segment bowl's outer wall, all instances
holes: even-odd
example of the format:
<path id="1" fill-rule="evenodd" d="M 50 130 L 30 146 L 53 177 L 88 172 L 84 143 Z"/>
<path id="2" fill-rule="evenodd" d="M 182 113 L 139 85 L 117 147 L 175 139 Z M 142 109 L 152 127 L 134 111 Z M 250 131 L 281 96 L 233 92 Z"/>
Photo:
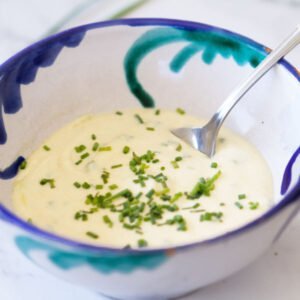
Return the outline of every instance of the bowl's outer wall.
<path id="1" fill-rule="evenodd" d="M 224 278 L 243 268 L 263 254 L 268 248 L 285 221 L 294 211 L 298 203 L 294 203 L 283 210 L 273 218 L 239 235 L 214 243 L 207 243 L 199 247 L 192 247 L 181 250 L 173 250 L 148 253 L 115 253 L 106 251 L 88 252 L 65 247 L 58 243 L 51 242 L 47 239 L 38 238 L 34 235 L 25 234 L 21 229 L 0 221 L 2 230 L 5 230 L 11 242 L 34 263 L 55 275 L 75 284 L 81 285 L 103 294 L 120 299 L 136 300 L 149 299 L 167 299 L 179 296 Z"/>
<path id="2" fill-rule="evenodd" d="M 101 28 L 101 23 L 91 26 L 94 30 L 81 29 L 64 33 L 37 45 L 22 53 L 0 69 L 0 103 L 3 110 L 3 123 L 0 127 L 0 147 L 1 167 L 9 166 L 20 153 L 25 157 L 51 133 L 79 115 L 145 105 L 150 107 L 154 102 L 157 106 L 173 109 L 183 106 L 190 113 L 208 118 L 229 92 L 265 56 L 265 48 L 233 34 L 207 26 L 175 21 L 156 21 L 152 26 L 121 26 Z M 148 299 L 174 297 L 228 276 L 246 265 L 262 254 L 277 236 L 298 207 L 296 201 L 282 209 L 280 213 L 271 213 L 245 229 L 214 241 L 183 248 L 140 253 L 103 250 L 81 252 L 79 248 L 48 240 L 27 227 L 15 217 L 11 217 L 2 208 L 2 218 L 18 227 L 4 225 L 11 240 L 30 259 L 46 269 L 70 281 L 81 284 L 108 295 L 124 299 Z M 248 138 L 262 153 L 269 164 L 274 178 L 275 198 L 281 200 L 280 189 L 283 174 L 288 161 L 298 147 L 300 142 L 295 137 L 300 126 L 298 115 L 300 108 L 298 80 L 282 64 L 272 70 L 247 94 L 227 121 L 227 125 Z M 12 180 L 0 180 L 1 200 L 9 208 Z M 290 167 L 290 183 L 287 187 L 287 194 L 298 180 L 299 168 L 296 160 Z M 0 178 L 12 176 L 18 166 L 0 173 Z M 194 30 L 186 32 L 178 28 L 183 26 Z M 7 134 L 6 141 L 4 127 Z"/>

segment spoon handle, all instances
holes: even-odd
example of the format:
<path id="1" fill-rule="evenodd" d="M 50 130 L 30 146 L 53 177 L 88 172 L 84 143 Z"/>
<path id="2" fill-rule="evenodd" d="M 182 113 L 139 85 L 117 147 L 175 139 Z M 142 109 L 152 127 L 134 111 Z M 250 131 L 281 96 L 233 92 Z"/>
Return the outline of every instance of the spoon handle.
<path id="1" fill-rule="evenodd" d="M 283 57 L 288 53 L 296 46 L 300 43 L 300 25 L 298 25 L 295 31 L 264 59 L 249 77 L 246 81 L 244 80 L 242 84 L 238 86 L 233 91 L 225 100 L 218 110 L 213 116 L 209 123 L 214 125 L 217 133 L 225 119 L 229 113 L 247 91 L 268 71 Z"/>

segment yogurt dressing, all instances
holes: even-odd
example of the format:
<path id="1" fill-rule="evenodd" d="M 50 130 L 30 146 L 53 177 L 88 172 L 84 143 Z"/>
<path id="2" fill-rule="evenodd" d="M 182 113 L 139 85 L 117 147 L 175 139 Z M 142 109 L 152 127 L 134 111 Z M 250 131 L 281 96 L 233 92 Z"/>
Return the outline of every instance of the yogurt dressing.
<path id="1" fill-rule="evenodd" d="M 183 110 L 172 111 L 148 109 L 137 109 L 113 113 L 83 116 L 57 131 L 25 161 L 16 178 L 13 191 L 13 205 L 17 214 L 37 226 L 63 236 L 89 243 L 118 247 L 157 247 L 177 245 L 208 239 L 232 230 L 258 217 L 272 205 L 273 188 L 271 175 L 267 165 L 260 154 L 249 142 L 226 128 L 221 130 L 215 156 L 211 159 L 186 144 L 171 133 L 170 129 L 176 127 L 199 126 L 205 122 L 185 114 Z"/>

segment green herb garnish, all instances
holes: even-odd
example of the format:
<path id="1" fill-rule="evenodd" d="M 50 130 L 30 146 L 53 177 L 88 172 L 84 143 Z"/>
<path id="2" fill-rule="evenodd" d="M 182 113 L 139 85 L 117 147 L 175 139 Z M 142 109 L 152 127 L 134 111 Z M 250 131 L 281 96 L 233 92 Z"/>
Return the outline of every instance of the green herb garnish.
<path id="1" fill-rule="evenodd" d="M 218 166 L 219 165 L 215 162 L 212 162 L 211 164 L 211 168 L 217 168 Z"/>
<path id="2" fill-rule="evenodd" d="M 50 151 L 51 149 L 49 146 L 45 145 L 44 144 L 43 149 L 46 151 Z"/>
<path id="3" fill-rule="evenodd" d="M 119 168 L 123 166 L 123 164 L 119 164 L 111 166 L 111 169 L 114 169 Z"/>
<path id="4" fill-rule="evenodd" d="M 259 206 L 259 202 L 249 202 L 249 208 L 252 210 L 256 210 Z"/>
<path id="5" fill-rule="evenodd" d="M 92 147 L 92 151 L 94 151 L 94 152 L 98 150 L 99 146 L 99 143 L 97 142 L 95 142 Z"/>
<path id="6" fill-rule="evenodd" d="M 141 119 L 140 115 L 136 114 L 134 116 L 138 121 L 140 124 L 144 124 L 144 122 L 142 118 Z"/>
<path id="7" fill-rule="evenodd" d="M 182 149 L 182 145 L 180 144 L 178 144 L 176 148 L 176 151 L 180 152 Z"/>
<path id="8" fill-rule="evenodd" d="M 104 170 L 101 176 L 102 179 L 104 184 L 107 184 L 108 182 L 109 176 L 110 178 L 110 173 Z"/>
<path id="9" fill-rule="evenodd" d="M 175 215 L 172 219 L 168 219 L 164 224 L 171 225 L 175 225 L 179 226 L 177 228 L 178 231 L 186 231 L 187 229 L 187 227 L 185 219 L 180 215 Z"/>
<path id="10" fill-rule="evenodd" d="M 176 111 L 178 114 L 183 115 L 185 114 L 185 111 L 181 108 L 177 108 Z"/>
<path id="11" fill-rule="evenodd" d="M 97 150 L 100 152 L 107 151 L 111 151 L 112 149 L 112 147 L 111 146 L 107 146 L 105 147 L 101 147 Z"/>
<path id="12" fill-rule="evenodd" d="M 128 146 L 124 146 L 123 151 L 124 154 L 126 154 L 130 152 L 130 147 Z"/>
<path id="13" fill-rule="evenodd" d="M 88 216 L 86 212 L 82 211 L 79 211 L 75 213 L 74 219 L 77 220 L 86 221 L 88 220 Z"/>
<path id="14" fill-rule="evenodd" d="M 89 183 L 85 182 L 82 184 L 82 188 L 85 189 L 89 189 L 91 186 Z"/>
<path id="15" fill-rule="evenodd" d="M 110 190 L 114 190 L 118 188 L 118 185 L 114 184 L 110 185 L 109 188 Z"/>
<path id="16" fill-rule="evenodd" d="M 78 182 L 74 182 L 73 184 L 76 188 L 80 188 L 81 186 L 82 185 Z"/>
<path id="17" fill-rule="evenodd" d="M 236 204 L 234 205 L 240 209 L 243 209 L 245 207 L 243 205 L 238 202 L 233 203 Z"/>
<path id="18" fill-rule="evenodd" d="M 91 137 L 92 140 L 96 140 L 97 138 L 95 134 L 92 134 Z"/>
<path id="19" fill-rule="evenodd" d="M 80 156 L 81 160 L 85 159 L 85 158 L 89 157 L 90 154 L 86 152 L 87 153 L 85 153 Z"/>
<path id="20" fill-rule="evenodd" d="M 155 131 L 155 128 L 151 127 L 146 127 L 146 130 L 151 131 Z"/>
<path id="21" fill-rule="evenodd" d="M 191 192 L 187 195 L 189 199 L 197 199 L 204 195 L 206 196 L 210 196 L 211 191 L 213 191 L 215 187 L 215 182 L 220 176 L 221 175 L 221 171 L 218 171 L 213 177 L 205 179 L 204 178 L 200 178 L 199 182 L 195 185 Z"/>
<path id="22" fill-rule="evenodd" d="M 246 198 L 246 194 L 239 194 L 238 197 L 239 200 L 242 200 Z"/>
<path id="23" fill-rule="evenodd" d="M 55 180 L 53 179 L 49 179 L 45 178 L 40 180 L 40 185 L 44 185 L 49 184 L 51 189 L 55 188 Z"/>
<path id="24" fill-rule="evenodd" d="M 200 220 L 201 222 L 208 221 L 217 221 L 222 222 L 223 213 L 221 212 L 206 212 L 200 215 Z"/>
<path id="25" fill-rule="evenodd" d="M 146 247 L 148 246 L 148 242 L 147 241 L 143 239 L 139 239 L 138 242 L 138 246 L 139 248 Z"/>
<path id="26" fill-rule="evenodd" d="M 185 210 L 196 209 L 202 205 L 199 203 L 197 203 L 192 206 L 183 208 L 181 209 Z"/>
<path id="27" fill-rule="evenodd" d="M 22 170 L 26 169 L 27 165 L 27 161 L 25 160 L 23 160 L 19 167 L 20 170 Z"/>
<path id="28" fill-rule="evenodd" d="M 116 115 L 120 115 L 120 116 L 124 114 L 120 111 L 116 111 Z"/>
<path id="29" fill-rule="evenodd" d="M 80 145 L 74 148 L 77 153 L 79 153 L 83 152 L 86 148 L 86 146 L 84 145 Z"/>
<path id="30" fill-rule="evenodd" d="M 88 231 L 87 233 L 86 231 L 86 235 L 94 239 L 98 239 L 100 237 L 98 235 L 92 232 Z"/>
<path id="31" fill-rule="evenodd" d="M 103 218 L 104 223 L 106 223 L 111 229 L 113 227 L 113 223 L 111 219 L 110 219 L 108 215 L 104 215 Z"/>

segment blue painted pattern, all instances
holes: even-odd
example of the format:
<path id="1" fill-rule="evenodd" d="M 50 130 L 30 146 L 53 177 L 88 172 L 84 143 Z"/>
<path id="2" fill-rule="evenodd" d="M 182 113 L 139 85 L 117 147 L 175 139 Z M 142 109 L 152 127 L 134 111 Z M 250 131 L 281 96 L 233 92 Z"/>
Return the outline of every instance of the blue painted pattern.
<path id="1" fill-rule="evenodd" d="M 18 236 L 15 240 L 17 246 L 22 252 L 26 256 L 31 259 L 30 254 L 34 251 L 42 251 L 46 252 L 49 260 L 58 267 L 63 270 L 68 270 L 80 267 L 81 266 L 89 266 L 93 269 L 102 274 L 108 274 L 116 272 L 125 274 L 130 273 L 137 269 L 142 269 L 151 270 L 156 268 L 166 262 L 167 258 L 166 252 L 162 251 L 155 253 L 132 253 L 128 254 L 124 253 L 104 252 L 97 256 L 85 253 L 73 252 L 66 252 L 49 245 L 25 236 Z"/>
<path id="2" fill-rule="evenodd" d="M 185 42 L 188 44 L 170 61 L 170 69 L 174 72 L 179 72 L 190 59 L 201 51 L 202 51 L 201 59 L 207 64 L 212 64 L 218 54 L 227 59 L 232 57 L 237 64 L 241 66 L 247 64 L 255 67 L 263 60 L 267 53 L 262 49 L 259 50 L 243 40 L 241 37 L 230 35 L 220 31 L 200 30 L 191 30 L 173 27 L 159 27 L 148 31 L 136 40 L 128 51 L 124 61 L 124 65 L 126 78 L 129 88 L 144 107 L 154 107 L 155 103 L 152 97 L 143 87 L 137 76 L 137 69 L 144 58 L 151 52 L 163 46 L 178 42 Z"/>
<path id="3" fill-rule="evenodd" d="M 0 144 L 5 144 L 7 140 L 7 135 L 3 118 L 3 112 L 6 114 L 14 114 L 20 110 L 22 106 L 22 99 L 20 89 L 20 84 L 29 84 L 34 81 L 38 70 L 41 67 L 47 67 L 53 64 L 63 47 L 75 47 L 79 45 L 85 34 L 85 32 L 80 32 L 78 33 L 62 37 L 52 42 L 43 44 L 19 58 L 14 64 L 9 71 L 4 74 L 0 75 Z"/>

